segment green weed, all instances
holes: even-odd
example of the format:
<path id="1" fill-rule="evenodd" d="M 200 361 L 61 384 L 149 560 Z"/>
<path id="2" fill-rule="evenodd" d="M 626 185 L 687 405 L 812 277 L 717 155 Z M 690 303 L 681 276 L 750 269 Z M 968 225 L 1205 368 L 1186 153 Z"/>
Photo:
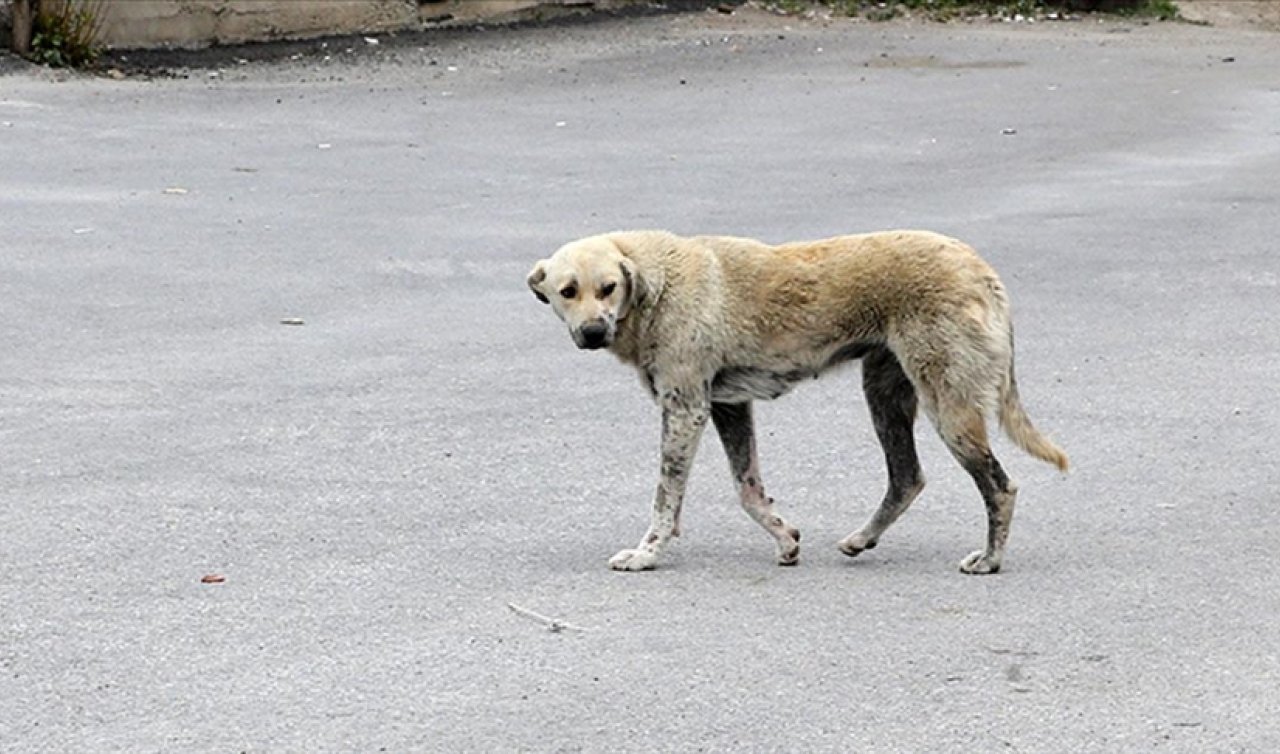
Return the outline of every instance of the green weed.
<path id="1" fill-rule="evenodd" d="M 36 62 L 55 67 L 84 67 L 92 65 L 97 59 L 101 50 L 98 39 L 103 21 L 103 11 L 106 0 L 42 0 L 38 6 L 38 11 L 33 20 L 33 32 L 29 57 Z"/>

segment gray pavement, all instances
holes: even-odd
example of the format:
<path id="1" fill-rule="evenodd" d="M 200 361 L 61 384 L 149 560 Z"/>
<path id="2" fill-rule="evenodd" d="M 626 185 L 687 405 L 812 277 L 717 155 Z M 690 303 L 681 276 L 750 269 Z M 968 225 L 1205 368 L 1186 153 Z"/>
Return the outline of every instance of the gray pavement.
<path id="1" fill-rule="evenodd" d="M 85 79 L 8 65 L 0 83 L 0 746 L 2 751 L 1127 751 L 1270 752 L 1280 749 L 1280 596 L 1276 389 L 1280 376 L 1280 36 L 1188 26 L 1083 23 L 1033 26 L 818 23 L 704 13 L 566 27 L 403 38 L 348 53 L 340 42 L 293 59 L 187 70 L 188 78 Z M 523 287 L 527 267 L 569 238 L 635 226 L 751 235 L 777 241 L 892 227 L 926 227 L 968 239 L 1002 272 L 1014 299 L 1022 390 L 1030 415 L 1072 455 L 1067 477 L 1001 443 L 996 448 L 1022 492 L 1003 575 L 963 577 L 955 565 L 982 540 L 983 510 L 977 493 L 926 426 L 917 431 L 930 487 L 875 551 L 848 561 L 834 547 L 879 501 L 885 474 L 853 368 L 759 409 L 768 486 L 805 538 L 799 567 L 774 567 L 771 540 L 737 509 L 722 452 L 709 434 L 694 471 L 682 537 L 655 573 L 613 574 L 605 560 L 641 536 L 656 475 L 658 417 L 633 375 L 605 354 L 576 352 L 560 325 Z M 593 630 L 555 633 L 507 609 L 508 602 Z"/>

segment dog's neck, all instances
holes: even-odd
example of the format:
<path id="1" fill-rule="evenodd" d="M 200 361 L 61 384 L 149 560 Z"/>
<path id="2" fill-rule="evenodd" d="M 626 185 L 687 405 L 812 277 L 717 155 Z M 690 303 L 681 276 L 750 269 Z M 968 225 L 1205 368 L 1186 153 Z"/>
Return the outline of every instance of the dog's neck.
<path id="1" fill-rule="evenodd" d="M 609 350 L 624 363 L 637 366 L 641 365 L 642 357 L 640 345 L 648 340 L 643 335 L 648 329 L 651 318 L 652 309 L 647 301 L 638 306 L 634 306 L 618 324 L 617 331 L 613 343 L 609 346 Z"/>

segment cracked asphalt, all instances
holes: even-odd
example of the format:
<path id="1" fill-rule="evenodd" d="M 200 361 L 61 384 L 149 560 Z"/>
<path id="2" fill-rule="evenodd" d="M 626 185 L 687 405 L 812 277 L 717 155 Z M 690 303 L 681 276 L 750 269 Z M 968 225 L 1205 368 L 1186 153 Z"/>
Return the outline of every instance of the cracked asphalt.
<path id="1" fill-rule="evenodd" d="M 0 81 L 0 742 L 4 751 L 1274 751 L 1280 748 L 1280 572 L 1276 569 L 1280 271 L 1280 36 L 1260 31 L 1108 21 L 1026 25 L 811 22 L 743 11 L 391 38 L 374 47 L 333 40 L 275 60 L 226 59 L 157 78 L 62 75 L 6 61 Z M 1002 575 L 967 578 L 955 566 L 984 536 L 981 499 L 926 425 L 917 432 L 929 487 L 874 551 L 850 561 L 834 548 L 879 502 L 885 473 L 853 367 L 758 409 L 764 480 L 805 540 L 797 568 L 777 568 L 770 539 L 737 508 L 722 450 L 708 433 L 692 474 L 682 536 L 653 573 L 610 573 L 607 558 L 642 535 L 657 471 L 658 416 L 634 375 L 603 353 L 577 353 L 560 324 L 524 288 L 527 268 L 569 238 L 640 226 L 790 240 L 885 228 L 925 227 L 968 240 L 1002 273 L 1014 300 L 1020 384 L 1029 415 L 1073 457 L 1066 477 L 999 441 L 995 449 L 1022 490 Z M 573 626 L 555 633 L 508 603 Z"/>

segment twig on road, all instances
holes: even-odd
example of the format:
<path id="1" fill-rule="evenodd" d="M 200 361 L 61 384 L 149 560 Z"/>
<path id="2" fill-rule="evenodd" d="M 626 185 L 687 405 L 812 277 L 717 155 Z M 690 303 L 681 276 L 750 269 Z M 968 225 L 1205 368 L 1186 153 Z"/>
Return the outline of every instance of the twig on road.
<path id="1" fill-rule="evenodd" d="M 512 603 L 507 603 L 508 608 L 518 615 L 545 624 L 550 632 L 557 633 L 563 631 L 589 632 L 595 630 L 591 628 L 578 626 L 553 618 L 535 612 Z"/>

